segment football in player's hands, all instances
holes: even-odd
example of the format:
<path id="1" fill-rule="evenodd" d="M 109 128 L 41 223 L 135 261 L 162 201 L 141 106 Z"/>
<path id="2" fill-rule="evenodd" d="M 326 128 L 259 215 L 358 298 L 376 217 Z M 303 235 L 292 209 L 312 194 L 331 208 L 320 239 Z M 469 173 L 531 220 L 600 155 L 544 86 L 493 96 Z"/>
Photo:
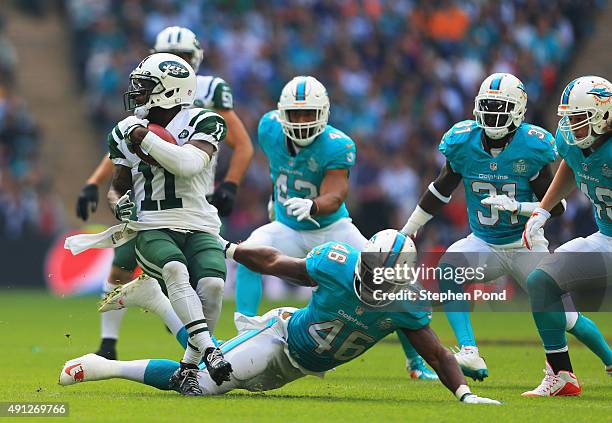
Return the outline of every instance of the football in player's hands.
<path id="1" fill-rule="evenodd" d="M 175 145 L 177 145 L 177 142 L 173 135 L 166 129 L 162 126 L 154 123 L 149 123 L 147 129 L 155 134 L 165 141 Z M 140 145 L 134 145 L 133 149 L 135 154 L 142 160 L 147 163 L 154 166 L 160 166 L 158 162 L 154 158 L 147 154 L 141 149 Z"/>

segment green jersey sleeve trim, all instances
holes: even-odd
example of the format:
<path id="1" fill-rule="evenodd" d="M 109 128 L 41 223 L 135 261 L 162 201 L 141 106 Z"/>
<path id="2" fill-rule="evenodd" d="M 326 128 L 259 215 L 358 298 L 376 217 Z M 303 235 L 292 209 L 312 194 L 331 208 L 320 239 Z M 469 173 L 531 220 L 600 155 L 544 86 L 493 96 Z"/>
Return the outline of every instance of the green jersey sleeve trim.
<path id="1" fill-rule="evenodd" d="M 126 159 L 125 155 L 121 151 L 119 147 L 119 143 L 123 138 L 123 136 L 119 130 L 117 126 L 108 134 L 107 140 L 109 151 L 109 156 L 111 160 L 116 159 Z M 119 140 L 115 139 L 116 136 Z"/>
<path id="2" fill-rule="evenodd" d="M 216 146 L 220 142 L 224 140 L 227 133 L 227 127 L 224 119 L 219 115 L 213 112 L 205 111 L 197 115 L 193 120 L 192 118 L 194 130 L 190 140 L 204 140 L 210 142 Z"/>

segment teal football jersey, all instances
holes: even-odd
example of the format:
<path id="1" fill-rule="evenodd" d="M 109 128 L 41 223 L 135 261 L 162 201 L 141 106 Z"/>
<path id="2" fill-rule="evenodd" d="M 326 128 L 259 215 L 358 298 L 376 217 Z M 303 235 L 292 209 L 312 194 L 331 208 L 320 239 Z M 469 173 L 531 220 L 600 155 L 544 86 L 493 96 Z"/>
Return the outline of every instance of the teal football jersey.
<path id="1" fill-rule="evenodd" d="M 314 248 L 307 256 L 306 263 L 309 276 L 317 283 L 308 306 L 295 312 L 288 323 L 288 346 L 291 356 L 304 368 L 313 372 L 326 371 L 351 360 L 360 355 L 390 333 L 400 328 L 419 329 L 430 323 L 431 314 L 427 312 L 390 312 L 368 308 L 359 300 L 354 291 L 353 282 L 354 270 L 360 251 L 345 243 L 330 242 Z"/>
<path id="2" fill-rule="evenodd" d="M 521 202 L 532 202 L 537 201 L 529 182 L 536 178 L 542 168 L 556 159 L 556 151 L 552 135 L 544 129 L 534 125 L 523 123 L 517 129 L 511 141 L 496 158 L 486 152 L 482 144 L 483 131 L 472 119 L 456 123 L 443 137 L 438 149 L 445 155 L 453 170 L 462 176 L 466 194 L 469 224 L 474 235 L 488 243 L 499 245 L 515 242 L 520 239 L 528 217 L 514 215 L 509 212 L 500 212 L 489 206 L 482 205 L 481 200 L 489 196 L 504 194 Z"/>
<path id="3" fill-rule="evenodd" d="M 274 184 L 275 212 L 276 220 L 296 230 L 308 230 L 319 229 L 315 224 L 307 220 L 298 222 L 296 217 L 287 214 L 284 204 L 287 199 L 296 197 L 313 199 L 319 195 L 321 184 L 327 171 L 333 169 L 349 169 L 354 165 L 356 156 L 355 144 L 348 136 L 330 125 L 308 147 L 300 148 L 294 157 L 288 150 L 285 137 L 279 119 L 279 111 L 272 111 L 265 114 L 260 120 L 258 130 L 258 143 L 268 158 L 270 166 L 270 174 Z M 350 216 L 344 202 L 334 213 L 313 217 L 322 228 L 330 225 L 340 219 Z"/>
<path id="4" fill-rule="evenodd" d="M 611 187 L 612 179 L 612 142 L 610 138 L 602 145 L 587 157 L 583 154 L 583 150 L 576 146 L 567 144 L 561 132 L 557 130 L 555 138 L 557 149 L 560 155 L 574 172 L 576 184 L 582 193 L 587 196 L 593 205 L 595 220 L 600 232 L 607 236 L 612 236 L 612 191 Z"/>

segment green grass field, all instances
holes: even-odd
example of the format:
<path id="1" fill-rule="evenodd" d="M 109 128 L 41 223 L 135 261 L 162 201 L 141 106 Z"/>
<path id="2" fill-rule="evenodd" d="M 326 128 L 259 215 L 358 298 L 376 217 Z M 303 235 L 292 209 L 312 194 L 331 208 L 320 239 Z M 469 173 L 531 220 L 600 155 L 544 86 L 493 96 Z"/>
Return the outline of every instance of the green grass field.
<path id="1" fill-rule="evenodd" d="M 329 373 L 323 381 L 309 376 L 276 391 L 254 394 L 243 391 L 235 391 L 222 397 L 206 398 L 184 398 L 173 392 L 166 392 L 128 381 L 102 381 L 67 387 L 57 386 L 57 377 L 64 361 L 91 351 L 97 347 L 99 326 L 94 297 L 58 299 L 41 292 L 0 291 L 0 373 L 2 382 L 0 401 L 69 402 L 71 420 L 108 422 L 115 421 L 164 421 L 173 422 L 193 420 L 210 422 L 301 421 L 446 421 L 537 421 L 541 422 L 612 421 L 612 379 L 605 375 L 600 361 L 589 351 L 572 340 L 570 346 L 574 368 L 583 386 L 583 396 L 576 398 L 521 398 L 520 393 L 537 385 L 541 381 L 544 358 L 531 317 L 528 313 L 479 313 L 472 316 L 481 351 L 489 366 L 490 376 L 484 383 L 469 383 L 477 394 L 503 400 L 503 407 L 461 405 L 440 383 L 411 381 L 405 371 L 402 351 L 396 337 L 390 337 L 356 360 Z M 156 316 L 134 309 L 126 314 L 119 345 L 121 359 L 156 358 L 176 359 L 182 356 L 181 349 Z M 233 303 L 226 303 L 218 334 L 222 340 L 235 335 L 232 320 Z M 445 344 L 452 346 L 455 342 L 444 315 L 434 315 L 433 325 Z M 591 314 L 608 339 L 612 340 L 612 313 Z"/>

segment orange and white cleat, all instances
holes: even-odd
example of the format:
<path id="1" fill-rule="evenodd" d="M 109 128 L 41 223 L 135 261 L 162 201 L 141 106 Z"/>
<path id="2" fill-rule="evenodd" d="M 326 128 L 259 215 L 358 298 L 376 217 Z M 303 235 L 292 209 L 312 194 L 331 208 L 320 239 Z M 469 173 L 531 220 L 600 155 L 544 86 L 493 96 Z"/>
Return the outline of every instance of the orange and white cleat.
<path id="1" fill-rule="evenodd" d="M 555 374 L 547 361 L 546 363 L 545 376 L 540 385 L 533 390 L 522 393 L 522 396 L 531 397 L 573 396 L 578 396 L 582 391 L 577 378 L 572 372 L 563 370 Z"/>
<path id="2" fill-rule="evenodd" d="M 112 361 L 106 359 L 93 353 L 91 353 L 66 362 L 61 371 L 58 381 L 60 385 L 65 386 L 87 381 L 107 379 L 110 378 L 110 369 Z"/>

